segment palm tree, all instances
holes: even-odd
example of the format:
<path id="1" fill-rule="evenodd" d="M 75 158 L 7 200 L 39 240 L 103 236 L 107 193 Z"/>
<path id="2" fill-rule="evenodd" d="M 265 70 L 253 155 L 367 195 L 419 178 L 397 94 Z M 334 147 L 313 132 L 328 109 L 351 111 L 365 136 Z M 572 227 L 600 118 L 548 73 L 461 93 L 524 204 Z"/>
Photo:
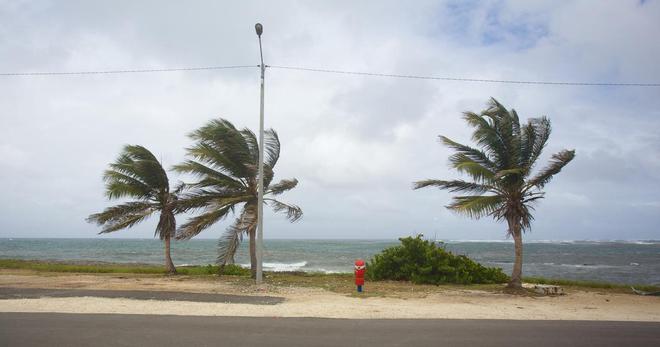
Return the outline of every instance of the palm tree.
<path id="1" fill-rule="evenodd" d="M 233 263 L 235 253 L 245 233 L 249 236 L 249 248 L 252 276 L 256 276 L 256 257 L 255 240 L 258 217 L 258 173 L 259 145 L 254 133 L 246 128 L 238 130 L 228 120 L 216 119 L 190 134 L 190 138 L 196 141 L 195 145 L 187 149 L 190 159 L 174 167 L 176 171 L 195 175 L 200 181 L 187 185 L 188 192 L 182 197 L 180 207 L 185 211 L 202 209 L 201 214 L 192 218 L 179 228 L 178 239 L 190 239 L 215 223 L 225 218 L 242 204 L 240 215 L 221 237 L 219 243 L 218 262 L 222 268 L 225 264 Z M 270 129 L 265 132 L 264 181 L 264 196 L 276 196 L 294 188 L 298 182 L 295 178 L 282 180 L 276 184 L 270 185 L 274 175 L 273 169 L 279 159 L 280 151 L 280 143 L 277 133 Z M 275 212 L 284 212 L 291 223 L 299 220 L 303 216 L 300 207 L 281 202 L 271 197 L 264 197 L 264 203 L 271 206 Z"/>
<path id="2" fill-rule="evenodd" d="M 132 198 L 136 200 L 106 208 L 103 212 L 91 215 L 87 218 L 88 222 L 104 226 L 100 234 L 112 232 L 126 228 L 130 228 L 146 219 L 156 212 L 160 211 L 160 218 L 155 233 L 165 244 L 165 263 L 168 273 L 172 274 L 177 273 L 170 255 L 170 240 L 175 236 L 176 226 L 175 213 L 177 213 L 177 199 L 183 185 L 171 192 L 167 175 L 161 164 L 150 151 L 144 147 L 136 145 L 126 145 L 117 159 L 104 174 L 104 180 L 106 184 L 106 196 L 110 199 Z"/>
<path id="3" fill-rule="evenodd" d="M 464 112 L 464 118 L 474 130 L 472 138 L 481 149 L 475 148 L 458 143 L 441 135 L 441 142 L 457 152 L 449 157 L 450 165 L 460 173 L 464 173 L 471 177 L 473 181 L 455 180 L 425 180 L 414 183 L 414 189 L 434 186 L 455 193 L 462 193 L 467 195 L 455 196 L 447 208 L 475 219 L 491 215 L 496 221 L 505 220 L 508 224 L 508 234 L 514 238 L 515 262 L 508 288 L 521 289 L 523 243 L 521 233 L 531 228 L 533 203 L 544 197 L 543 187 L 575 157 L 575 150 L 563 150 L 553 155 L 548 165 L 532 176 L 532 170 L 548 140 L 551 132 L 550 120 L 545 117 L 529 119 L 526 125 L 521 127 L 518 115 L 515 110 L 509 111 L 492 97 L 487 109 L 478 114 L 471 112 Z"/>

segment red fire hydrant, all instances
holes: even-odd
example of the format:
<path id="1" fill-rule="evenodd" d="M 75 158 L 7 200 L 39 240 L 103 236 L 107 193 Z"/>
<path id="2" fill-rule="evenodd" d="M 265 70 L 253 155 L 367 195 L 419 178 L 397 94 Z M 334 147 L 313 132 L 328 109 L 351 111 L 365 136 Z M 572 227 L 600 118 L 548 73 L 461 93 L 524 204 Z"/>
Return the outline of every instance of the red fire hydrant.
<path id="1" fill-rule="evenodd" d="M 355 282 L 355 283 L 357 287 L 357 292 L 362 292 L 362 288 L 364 284 L 364 279 L 366 268 L 365 262 L 361 259 L 357 259 L 354 264 Z"/>

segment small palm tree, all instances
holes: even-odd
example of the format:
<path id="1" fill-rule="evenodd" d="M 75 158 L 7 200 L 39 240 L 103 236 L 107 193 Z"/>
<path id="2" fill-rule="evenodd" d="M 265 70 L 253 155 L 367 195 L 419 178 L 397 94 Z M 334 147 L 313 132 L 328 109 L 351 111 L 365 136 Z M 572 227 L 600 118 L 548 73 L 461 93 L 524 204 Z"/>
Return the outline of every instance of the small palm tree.
<path id="1" fill-rule="evenodd" d="M 191 138 L 196 141 L 195 145 L 187 149 L 190 158 L 174 168 L 179 172 L 193 174 L 199 178 L 198 182 L 187 185 L 188 191 L 180 200 L 180 208 L 185 211 L 202 209 L 202 213 L 192 218 L 180 227 L 177 239 L 190 239 L 215 223 L 225 218 L 238 207 L 242 205 L 241 213 L 234 223 L 229 227 L 219 241 L 218 263 L 222 266 L 228 263 L 233 263 L 235 253 L 242 240 L 244 234 L 248 234 L 252 276 L 256 276 L 256 257 L 255 240 L 258 217 L 258 175 L 259 145 L 253 132 L 246 128 L 241 130 L 236 129 L 228 120 L 216 119 L 190 134 Z M 276 196 L 294 188 L 298 182 L 295 178 L 281 181 L 271 185 L 274 174 L 273 169 L 279 159 L 280 151 L 280 143 L 276 132 L 270 129 L 265 132 L 264 185 L 264 196 Z M 281 202 L 271 197 L 264 197 L 264 203 L 271 206 L 276 212 L 284 212 L 291 223 L 299 220 L 303 216 L 300 207 Z"/>
<path id="2" fill-rule="evenodd" d="M 176 226 L 175 214 L 177 207 L 178 195 L 183 187 L 181 186 L 171 193 L 167 175 L 161 164 L 150 151 L 139 145 L 127 145 L 123 149 L 116 162 L 110 164 L 110 169 L 105 171 L 104 178 L 106 185 L 106 195 L 109 199 L 132 198 L 136 200 L 104 209 L 103 213 L 91 214 L 87 219 L 88 222 L 104 226 L 100 234 L 112 232 L 133 226 L 143 221 L 156 212 L 160 211 L 160 218 L 155 233 L 165 244 L 165 263 L 168 273 L 177 273 L 170 255 L 170 240 L 175 236 Z"/>
<path id="3" fill-rule="evenodd" d="M 447 208 L 475 219 L 491 215 L 496 221 L 505 220 L 508 224 L 508 234 L 514 238 L 515 261 L 510 282 L 508 286 L 515 289 L 521 288 L 523 243 L 521 233 L 531 228 L 533 203 L 544 197 L 543 187 L 575 157 L 575 150 L 563 150 L 553 155 L 548 165 L 532 176 L 532 170 L 548 140 L 551 132 L 550 121 L 545 117 L 529 119 L 526 125 L 521 127 L 516 110 L 509 111 L 492 97 L 487 109 L 479 114 L 468 112 L 464 113 L 464 118 L 474 130 L 472 138 L 482 150 L 461 144 L 441 135 L 441 141 L 456 152 L 449 157 L 451 166 L 458 171 L 472 177 L 472 182 L 461 180 L 425 180 L 414 183 L 414 189 L 432 186 L 467 195 L 455 196 Z"/>

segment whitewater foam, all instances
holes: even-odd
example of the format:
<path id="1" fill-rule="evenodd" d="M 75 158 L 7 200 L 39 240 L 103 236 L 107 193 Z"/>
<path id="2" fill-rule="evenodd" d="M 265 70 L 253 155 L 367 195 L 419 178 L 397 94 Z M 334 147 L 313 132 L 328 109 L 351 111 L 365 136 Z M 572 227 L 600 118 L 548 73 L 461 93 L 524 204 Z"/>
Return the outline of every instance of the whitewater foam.
<path id="1" fill-rule="evenodd" d="M 289 263 L 277 263 L 263 262 L 263 269 L 267 271 L 280 272 L 302 271 L 300 270 L 307 265 L 307 261 L 301 261 L 303 262 Z M 251 264 L 240 264 L 241 267 L 249 268 Z"/>

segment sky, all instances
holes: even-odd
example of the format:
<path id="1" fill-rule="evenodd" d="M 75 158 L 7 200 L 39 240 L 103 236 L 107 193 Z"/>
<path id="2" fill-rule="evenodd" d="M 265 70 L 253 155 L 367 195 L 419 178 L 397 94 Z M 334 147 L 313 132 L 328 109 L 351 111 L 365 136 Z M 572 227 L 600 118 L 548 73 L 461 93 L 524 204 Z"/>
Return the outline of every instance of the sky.
<path id="1" fill-rule="evenodd" d="M 576 149 L 576 158 L 546 188 L 546 198 L 536 206 L 534 223 L 526 239 L 555 240 L 660 239 L 660 88 L 561 86 L 475 83 L 329 74 L 271 68 L 266 71 L 265 126 L 279 132 L 283 150 L 275 171 L 277 179 L 296 177 L 300 184 L 281 199 L 302 206 L 305 217 L 294 225 L 270 211 L 265 214 L 264 238 L 367 238 L 390 239 L 419 233 L 439 239 L 506 239 L 506 225 L 487 219 L 474 221 L 445 209 L 452 194 L 437 189 L 411 190 L 414 180 L 463 178 L 448 167 L 449 150 L 438 143 L 438 134 L 469 144 L 471 131 L 460 117 L 463 111 L 480 112 L 491 96 L 526 118 L 548 116 L 554 129 L 538 167 L 561 149 Z M 254 23 L 264 24 L 263 43 L 265 64 L 382 73 L 511 80 L 660 83 L 660 1 L 369 1 L 240 1 L 0 1 L 0 72 L 77 71 L 239 65 L 258 65 L 259 51 Z M 259 68 L 246 69 L 77 76 L 0 76 L 0 237 L 71 237 L 152 238 L 157 217 L 131 229 L 98 237 L 99 227 L 84 222 L 87 216 L 113 204 L 104 197 L 102 173 L 126 143 L 145 145 L 169 168 L 185 159 L 185 148 L 193 143 L 186 135 L 214 118 L 226 118 L 237 126 L 259 129 Z M 199 238 L 218 238 L 232 218 L 203 231 Z M 171 182 L 188 179 L 171 172 Z M 190 216 L 178 215 L 180 225 Z"/>

